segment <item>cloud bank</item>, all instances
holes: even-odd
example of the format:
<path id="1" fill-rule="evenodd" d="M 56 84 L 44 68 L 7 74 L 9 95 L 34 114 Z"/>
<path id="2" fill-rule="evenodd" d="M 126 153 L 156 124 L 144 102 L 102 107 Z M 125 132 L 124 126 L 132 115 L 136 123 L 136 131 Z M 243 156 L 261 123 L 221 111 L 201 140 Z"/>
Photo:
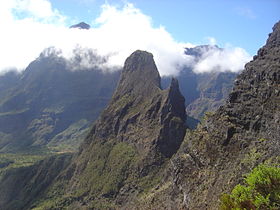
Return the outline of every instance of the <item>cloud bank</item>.
<path id="1" fill-rule="evenodd" d="M 134 51 L 139 49 L 148 51 L 154 54 L 155 61 L 162 76 L 173 75 L 177 75 L 184 66 L 192 66 L 196 72 L 212 71 L 213 69 L 223 71 L 237 71 L 242 69 L 244 64 L 250 59 L 248 53 L 244 50 L 240 48 L 230 48 L 223 51 L 211 52 L 205 52 L 200 61 L 195 61 L 194 57 L 184 54 L 184 47 L 194 47 L 195 45 L 188 43 L 183 43 L 177 42 L 167 30 L 162 26 L 157 27 L 153 26 L 152 19 L 128 2 L 122 7 L 118 7 L 107 4 L 103 5 L 100 16 L 94 20 L 94 27 L 88 30 L 70 29 L 65 22 L 69 21 L 69 17 L 63 16 L 58 10 L 54 9 L 48 0 L 9 0 L 2 4 L 0 10 L 1 17 L 0 22 L 1 31 L 0 46 L 0 72 L 14 67 L 20 70 L 24 69 L 32 60 L 36 59 L 43 50 L 52 46 L 58 49 L 59 55 L 73 61 L 78 51 L 82 61 L 80 65 L 90 66 L 89 53 L 92 49 L 98 56 L 106 58 L 105 62 L 100 62 L 100 67 L 106 69 L 112 69 L 122 66 L 126 58 Z M 215 39 L 210 38 L 211 43 L 215 43 Z"/>
<path id="2" fill-rule="evenodd" d="M 211 47 L 211 46 L 206 50 L 205 50 L 197 61 L 193 63 L 193 71 L 197 73 L 202 73 L 214 71 L 219 72 L 231 71 L 232 72 L 237 72 L 243 69 L 244 68 L 244 64 L 251 60 L 251 56 L 243 49 L 238 47 L 234 47 L 228 46 L 227 47 L 223 49 L 216 47 Z"/>

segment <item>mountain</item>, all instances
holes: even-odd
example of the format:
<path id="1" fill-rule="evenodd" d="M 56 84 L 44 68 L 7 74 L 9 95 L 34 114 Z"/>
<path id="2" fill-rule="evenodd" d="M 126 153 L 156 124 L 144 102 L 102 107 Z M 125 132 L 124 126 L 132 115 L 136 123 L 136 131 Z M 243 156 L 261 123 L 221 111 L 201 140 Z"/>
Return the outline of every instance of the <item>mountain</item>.
<path id="1" fill-rule="evenodd" d="M 217 111 L 207 116 L 202 124 L 194 132 L 187 132 L 184 141 L 181 146 L 176 155 L 172 157 L 165 176 L 165 183 L 156 187 L 151 196 L 141 203 L 143 208 L 148 208 L 150 204 L 155 209 L 219 209 L 221 194 L 228 193 L 238 184 L 242 184 L 243 176 L 262 163 L 274 166 L 279 167 L 280 163 L 279 157 L 280 147 L 280 108 L 279 104 L 280 100 L 280 21 L 273 28 L 273 32 L 270 34 L 265 46 L 260 49 L 252 61 L 245 65 L 245 69 L 236 79 L 233 90 L 230 95 L 225 105 L 221 106 Z M 250 203 L 244 203 L 242 208 L 249 209 L 258 209 Z M 271 186 L 279 192 L 279 182 L 272 181 Z M 277 203 L 274 209 L 279 209 L 279 197 Z M 272 193 L 269 189 L 268 193 Z"/>
<path id="2" fill-rule="evenodd" d="M 69 62 L 56 54 L 42 55 L 30 64 L 23 73 L 19 74 L 11 72 L 0 77 L 1 84 L 0 89 L 0 151 L 4 152 L 24 149 L 47 145 L 55 148 L 62 145 L 68 150 L 75 150 L 84 136 L 92 122 L 96 119 L 103 108 L 108 103 L 115 88 L 119 77 L 119 71 L 105 73 L 97 67 L 93 67 L 89 69 L 80 67 L 74 70 L 69 69 Z M 97 58 L 93 58 L 94 62 L 97 63 Z"/>
<path id="3" fill-rule="evenodd" d="M 80 49 L 75 49 L 75 56 L 69 60 L 63 59 L 56 50 L 52 48 L 48 48 L 21 73 L 16 73 L 12 71 L 0 76 L 0 152 L 12 152 L 24 150 L 33 150 L 37 147 L 47 147 L 47 149 L 58 151 L 75 151 L 84 137 L 85 137 L 92 123 L 109 102 L 120 76 L 120 71 L 108 72 L 103 71 L 99 67 L 105 60 L 95 55 L 92 51 Z M 228 72 L 220 73 L 216 72 L 200 74 L 196 74 L 192 70 L 185 68 L 177 78 L 180 84 L 182 94 L 186 99 L 187 112 L 189 116 L 187 120 L 188 127 L 195 128 L 205 111 L 212 111 L 218 108 L 223 103 L 232 87 L 233 81 L 236 74 Z M 187 54 L 191 54 L 195 56 L 203 50 L 212 49 L 211 46 L 206 45 L 188 49 Z M 171 82 L 171 77 L 164 77 L 161 81 L 163 88 L 167 88 Z M 85 67 L 80 63 L 87 63 L 89 67 Z"/>
<path id="4" fill-rule="evenodd" d="M 0 189 L 10 189 L 0 193 L 0 204 L 6 208 L 23 209 L 37 206 L 52 209 L 62 207 L 80 208 L 93 206 L 103 208 L 111 206 L 116 207 L 124 204 L 133 197 L 155 185 L 158 173 L 162 173 L 161 169 L 178 149 L 184 137 L 186 129 L 185 124 L 185 101 L 179 90 L 178 80 L 173 79 L 169 88 L 165 90 L 161 90 L 160 77 L 151 53 L 143 51 L 136 51 L 126 60 L 119 83 L 110 103 L 95 123 L 79 150 L 78 154 L 74 157 L 66 168 L 63 159 L 69 162 L 69 157 L 62 156 L 53 159 L 52 166 L 48 167 L 49 160 L 45 160 L 38 164 L 30 167 L 7 172 L 0 185 Z M 16 182 L 19 171 L 27 178 L 34 181 L 21 180 L 19 184 Z M 14 184 L 20 185 L 22 190 L 14 190 Z M 43 186 L 33 187 L 34 183 L 42 183 Z M 38 175 L 38 170 L 47 172 Z M 40 201 L 47 198 L 48 202 Z M 63 171 L 58 175 L 58 169 Z M 45 178 L 46 173 L 51 175 Z"/>
<path id="5" fill-rule="evenodd" d="M 87 29 L 86 30 L 90 29 L 90 25 L 84 22 L 80 22 L 80 23 L 70 26 L 70 28 Z"/>
<path id="6" fill-rule="evenodd" d="M 245 70 L 237 77 L 232 91 L 226 103 L 213 113 L 207 114 L 203 122 L 194 130 L 185 130 L 185 101 L 179 90 L 178 80 L 173 79 L 168 89 L 162 89 L 159 75 L 151 54 L 143 51 L 135 51 L 126 61 L 118 85 L 109 104 L 94 124 L 81 146 L 77 154 L 73 155 L 66 154 L 58 155 L 45 159 L 31 166 L 10 170 L 3 175 L 0 181 L 0 206 L 5 209 L 166 209 L 219 209 L 221 194 L 230 192 L 237 184 L 242 182 L 243 176 L 262 163 L 279 166 L 280 138 L 280 103 L 280 21 L 273 28 L 265 46 L 260 49 L 254 59 L 245 66 Z M 272 187 L 280 185 L 275 182 Z"/>

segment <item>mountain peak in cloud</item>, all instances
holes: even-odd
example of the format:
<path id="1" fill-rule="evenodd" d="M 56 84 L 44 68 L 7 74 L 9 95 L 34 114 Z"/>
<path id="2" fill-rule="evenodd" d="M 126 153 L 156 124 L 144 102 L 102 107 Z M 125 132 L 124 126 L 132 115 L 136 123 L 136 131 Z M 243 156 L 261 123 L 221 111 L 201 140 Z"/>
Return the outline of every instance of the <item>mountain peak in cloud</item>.
<path id="1" fill-rule="evenodd" d="M 87 29 L 86 30 L 90 29 L 91 26 L 88 24 L 84 22 L 80 22 L 80 23 L 70 26 L 70 28 Z"/>
<path id="2" fill-rule="evenodd" d="M 212 50 L 223 50 L 216 45 L 200 45 L 193 47 L 189 48 L 185 48 L 185 54 L 187 55 L 194 56 L 198 58 L 200 58 L 204 55 L 203 54 Z"/>

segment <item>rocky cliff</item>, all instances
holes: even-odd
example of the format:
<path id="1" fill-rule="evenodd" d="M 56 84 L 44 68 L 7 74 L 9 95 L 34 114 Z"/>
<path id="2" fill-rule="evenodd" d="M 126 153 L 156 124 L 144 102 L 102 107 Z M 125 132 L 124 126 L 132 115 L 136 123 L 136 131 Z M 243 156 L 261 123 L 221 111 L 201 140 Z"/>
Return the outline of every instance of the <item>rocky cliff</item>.
<path id="1" fill-rule="evenodd" d="M 242 182 L 243 176 L 255 167 L 261 163 L 273 164 L 280 165 L 279 155 L 280 149 L 280 70 L 280 21 L 273 28 L 273 32 L 270 34 L 265 46 L 260 49 L 254 59 L 245 66 L 245 69 L 237 78 L 233 89 L 226 104 L 220 108 L 213 114 L 207 116 L 205 120 L 195 131 L 187 133 L 183 143 L 177 154 L 171 159 L 166 175 L 166 181 L 154 191 L 153 196 L 146 200 L 150 205 L 159 209 L 167 208 L 174 209 L 218 209 L 221 193 L 230 192 L 235 185 Z"/>

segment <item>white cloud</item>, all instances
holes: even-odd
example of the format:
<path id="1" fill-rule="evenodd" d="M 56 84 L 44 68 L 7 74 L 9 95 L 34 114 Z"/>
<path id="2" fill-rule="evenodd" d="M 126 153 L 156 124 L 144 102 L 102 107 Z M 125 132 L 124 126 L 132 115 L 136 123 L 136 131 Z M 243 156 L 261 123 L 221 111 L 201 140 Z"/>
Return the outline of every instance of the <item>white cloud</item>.
<path id="1" fill-rule="evenodd" d="M 216 45 L 217 43 L 216 39 L 213 37 L 206 37 L 206 39 L 210 45 Z"/>
<path id="2" fill-rule="evenodd" d="M 244 68 L 244 64 L 251 60 L 251 56 L 243 49 L 238 47 L 233 47 L 227 46 L 226 48 L 222 49 L 213 47 L 208 51 L 204 52 L 198 62 L 194 64 L 193 69 L 194 67 L 194 72 L 199 73 L 201 73 L 213 71 L 226 71 L 237 72 L 243 69 Z"/>
<path id="3" fill-rule="evenodd" d="M 184 48 L 195 46 L 189 43 L 180 43 L 174 40 L 170 33 L 169 34 L 163 26 L 158 27 L 154 27 L 151 18 L 143 13 L 132 5 L 128 3 L 121 7 L 112 6 L 107 4 L 103 5 L 101 14 L 94 22 L 94 27 L 89 30 L 70 29 L 66 26 L 65 21 L 68 17 L 61 15 L 60 12 L 53 8 L 48 0 L 9 0 L 1 6 L 0 11 L 1 15 L 0 24 L 1 29 L 0 46 L 0 71 L 10 68 L 15 67 L 22 70 L 46 48 L 53 46 L 61 50 L 63 56 L 69 59 L 73 58 L 73 50 L 78 47 L 79 50 L 84 49 L 92 49 L 100 56 L 104 56 L 108 59 L 106 63 L 100 63 L 100 66 L 106 68 L 118 67 L 122 66 L 126 58 L 134 51 L 139 49 L 152 52 L 161 75 L 177 75 L 184 65 L 193 65 L 193 58 L 184 54 Z M 229 70 L 243 69 L 236 63 L 247 61 L 247 55 L 245 51 L 239 48 L 236 50 L 226 50 L 222 52 L 205 55 L 201 61 L 195 66 L 197 71 L 205 71 L 212 70 L 215 66 L 220 66 L 222 71 L 225 66 Z M 81 55 L 85 55 L 82 63 L 89 65 L 87 61 L 88 53 L 81 53 Z M 213 37 L 208 40 L 212 43 L 216 42 Z M 218 59 L 215 62 L 210 59 Z M 235 67 L 228 68 L 230 65 Z M 208 64 L 213 67 L 207 67 Z M 218 63 L 223 60 L 222 64 Z"/>

